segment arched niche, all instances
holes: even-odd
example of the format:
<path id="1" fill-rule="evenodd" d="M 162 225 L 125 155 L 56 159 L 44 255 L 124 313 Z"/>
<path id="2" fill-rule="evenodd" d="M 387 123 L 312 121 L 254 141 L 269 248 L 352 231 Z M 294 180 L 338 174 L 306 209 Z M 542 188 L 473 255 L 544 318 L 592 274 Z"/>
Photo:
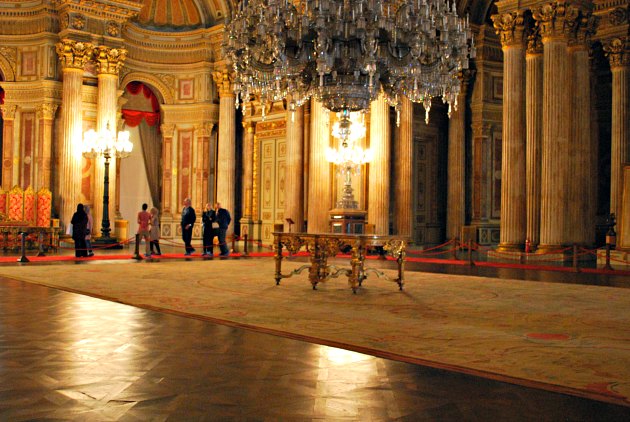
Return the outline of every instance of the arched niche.
<path id="1" fill-rule="evenodd" d="M 121 85 L 123 89 L 128 83 L 136 81 L 141 82 L 149 86 L 157 97 L 161 104 L 174 104 L 174 98 L 172 90 L 162 81 L 158 78 L 149 74 L 137 72 L 133 72 L 126 75 L 123 79 Z"/>

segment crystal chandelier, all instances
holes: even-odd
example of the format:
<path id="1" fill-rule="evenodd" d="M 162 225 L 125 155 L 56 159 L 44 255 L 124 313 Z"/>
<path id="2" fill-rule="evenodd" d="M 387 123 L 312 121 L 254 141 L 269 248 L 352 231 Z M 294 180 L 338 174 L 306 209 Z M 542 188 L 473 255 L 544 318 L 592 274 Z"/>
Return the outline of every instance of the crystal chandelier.
<path id="1" fill-rule="evenodd" d="M 354 121 L 346 109 L 340 114 L 340 120 L 333 125 L 332 135 L 341 141 L 341 147 L 338 149 L 328 148 L 326 152 L 327 161 L 337 165 L 338 174 L 343 178 L 343 192 L 342 199 L 336 203 L 336 207 L 340 209 L 358 209 L 358 203 L 354 198 L 352 184 L 352 177 L 360 174 L 361 166 L 372 160 L 372 151 L 369 149 L 365 150 L 356 144 L 357 141 L 365 136 L 365 127 L 363 123 Z"/>
<path id="2" fill-rule="evenodd" d="M 286 98 L 291 93 L 288 106 L 291 111 L 312 97 L 320 100 L 327 109 L 337 112 L 366 110 L 382 89 L 390 105 L 398 109 L 400 97 L 404 95 L 412 101 L 422 103 L 428 116 L 432 98 L 440 96 L 449 106 L 449 112 L 457 106 L 457 95 L 460 89 L 456 73 L 468 67 L 468 59 L 474 57 L 475 50 L 468 19 L 464 20 L 457 16 L 455 0 L 322 0 L 241 0 L 235 16 L 227 24 L 223 50 L 231 61 L 236 75 L 234 87 L 237 94 L 236 106 L 247 103 L 252 95 L 258 96 L 263 105 Z"/>

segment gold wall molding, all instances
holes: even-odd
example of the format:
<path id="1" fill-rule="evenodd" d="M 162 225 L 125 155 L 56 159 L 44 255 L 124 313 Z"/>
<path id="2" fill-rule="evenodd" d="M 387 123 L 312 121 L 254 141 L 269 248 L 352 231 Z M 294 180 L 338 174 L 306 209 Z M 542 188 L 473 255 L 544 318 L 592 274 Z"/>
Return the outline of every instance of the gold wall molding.
<path id="1" fill-rule="evenodd" d="M 28 105 L 33 107 L 44 102 L 60 103 L 62 94 L 62 82 L 46 80 L 31 82 L 2 82 L 1 84 L 5 92 L 5 101 L 8 102 Z"/>
<path id="2" fill-rule="evenodd" d="M 197 103 L 193 104 L 177 104 L 163 105 L 162 107 L 165 124 L 177 124 L 178 128 L 184 125 L 192 125 L 190 126 L 200 125 L 208 123 L 218 123 L 219 119 L 219 105 L 206 103 Z"/>
<path id="3" fill-rule="evenodd" d="M 15 81 L 15 76 L 17 72 L 17 48 L 2 46 L 0 48 L 0 68 L 6 80 L 11 81 Z"/>

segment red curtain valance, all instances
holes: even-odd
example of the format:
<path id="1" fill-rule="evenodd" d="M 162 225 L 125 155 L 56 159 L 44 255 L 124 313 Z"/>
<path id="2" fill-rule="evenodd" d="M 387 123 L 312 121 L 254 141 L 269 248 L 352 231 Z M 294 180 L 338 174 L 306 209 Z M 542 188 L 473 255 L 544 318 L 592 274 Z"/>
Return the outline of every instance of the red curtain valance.
<path id="1" fill-rule="evenodd" d="M 5 94 L 4 90 L 1 87 L 0 90 L 0 104 L 4 104 L 4 100 Z"/>
<path id="2" fill-rule="evenodd" d="M 160 119 L 160 112 L 146 112 L 142 111 L 122 109 L 123 118 L 127 126 L 131 127 L 135 127 L 139 125 L 143 119 L 144 119 L 149 126 L 159 125 Z"/>
<path id="3" fill-rule="evenodd" d="M 134 95 L 138 95 L 141 91 L 145 98 L 150 100 L 153 112 L 159 112 L 159 102 L 157 98 L 154 94 L 149 87 L 141 82 L 135 81 L 127 84 L 126 89 L 129 94 Z"/>

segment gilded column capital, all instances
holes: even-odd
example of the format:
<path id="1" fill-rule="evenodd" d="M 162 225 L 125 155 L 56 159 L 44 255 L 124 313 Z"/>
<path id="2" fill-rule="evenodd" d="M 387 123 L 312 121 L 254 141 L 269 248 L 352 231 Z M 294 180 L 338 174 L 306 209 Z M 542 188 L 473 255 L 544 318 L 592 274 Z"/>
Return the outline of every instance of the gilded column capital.
<path id="1" fill-rule="evenodd" d="M 244 129 L 248 134 L 252 134 L 255 133 L 255 126 L 256 126 L 255 122 L 254 122 L 250 120 L 243 120 L 242 123 L 242 125 Z"/>
<path id="2" fill-rule="evenodd" d="M 15 119 L 15 115 L 17 110 L 17 105 L 5 104 L 4 105 L 0 105 L 0 110 L 2 113 L 3 119 L 7 120 L 11 120 Z"/>
<path id="3" fill-rule="evenodd" d="M 619 38 L 615 38 L 606 43 L 604 47 L 605 54 L 608 58 L 611 68 L 619 68 L 626 67 L 630 66 L 630 44 L 627 37 L 625 39 Z"/>
<path id="4" fill-rule="evenodd" d="M 194 126 L 195 131 L 197 135 L 197 136 L 204 137 L 209 137 L 211 134 L 212 130 L 214 127 L 214 123 L 205 123 L 201 124 L 198 124 Z"/>
<path id="5" fill-rule="evenodd" d="M 56 51 L 63 68 L 64 69 L 83 69 L 85 65 L 90 59 L 94 50 L 94 46 L 90 43 L 76 41 L 68 39 L 63 39 L 62 41 L 56 44 Z"/>
<path id="6" fill-rule="evenodd" d="M 233 77 L 225 70 L 221 71 L 212 72 L 213 79 L 218 88 L 219 97 L 236 97 L 232 86 L 233 82 Z"/>
<path id="7" fill-rule="evenodd" d="M 519 11 L 511 12 L 500 14 L 492 15 L 493 25 L 496 31 L 495 31 L 500 37 L 502 47 L 523 45 L 525 28 L 523 12 Z"/>
<path id="8" fill-rule="evenodd" d="M 38 105 L 36 109 L 37 117 L 39 119 L 52 120 L 58 108 L 58 104 L 48 103 L 43 103 Z"/>
<path id="9" fill-rule="evenodd" d="M 540 32 L 538 26 L 534 26 L 531 30 L 527 35 L 527 46 L 526 50 L 527 54 L 534 55 L 543 53 L 543 46 L 541 37 Z"/>
<path id="10" fill-rule="evenodd" d="M 98 46 L 94 53 L 96 62 L 96 69 L 99 74 L 107 74 L 118 75 L 124 64 L 127 54 L 127 50 L 123 48 L 112 48 L 105 46 Z"/>
<path id="11" fill-rule="evenodd" d="M 163 135 L 163 137 L 167 137 L 172 138 L 174 135 L 175 128 L 175 124 L 161 124 L 160 129 Z"/>
<path id="12" fill-rule="evenodd" d="M 543 40 L 550 38 L 566 38 L 575 32 L 578 25 L 581 12 L 580 8 L 563 1 L 556 1 L 558 2 L 547 3 L 534 10 L 532 14 L 535 20 Z"/>

